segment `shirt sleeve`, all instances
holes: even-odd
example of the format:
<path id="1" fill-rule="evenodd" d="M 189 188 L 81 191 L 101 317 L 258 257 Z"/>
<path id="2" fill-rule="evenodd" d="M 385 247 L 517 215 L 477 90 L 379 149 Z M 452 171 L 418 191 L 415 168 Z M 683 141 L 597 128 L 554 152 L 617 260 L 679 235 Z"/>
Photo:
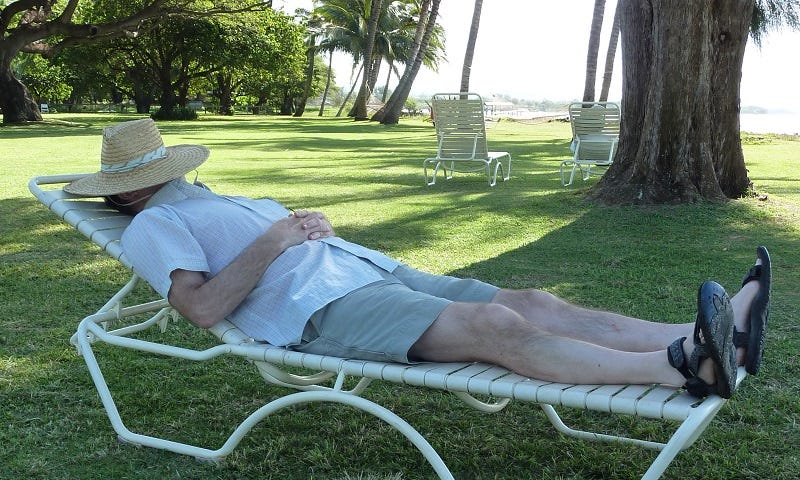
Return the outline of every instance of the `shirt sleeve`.
<path id="1" fill-rule="evenodd" d="M 170 274 L 177 269 L 208 273 L 210 269 L 206 255 L 183 221 L 167 208 L 157 206 L 146 210 L 136 215 L 121 238 L 121 247 L 133 265 L 134 271 L 156 290 L 163 298 L 167 298 L 171 284 Z"/>

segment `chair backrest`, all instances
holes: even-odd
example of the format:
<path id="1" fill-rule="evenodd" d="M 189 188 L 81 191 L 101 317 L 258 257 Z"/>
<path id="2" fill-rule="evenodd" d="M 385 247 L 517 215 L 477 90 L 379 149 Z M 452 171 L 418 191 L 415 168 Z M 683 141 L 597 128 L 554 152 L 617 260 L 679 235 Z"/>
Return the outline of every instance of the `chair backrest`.
<path id="1" fill-rule="evenodd" d="M 486 140 L 483 99 L 476 93 L 440 93 L 434 95 L 432 99 L 433 112 L 439 146 L 438 158 L 462 159 L 477 158 L 486 158 L 488 152 Z"/>
<path id="2" fill-rule="evenodd" d="M 74 227 L 101 248 L 128 268 L 133 269 L 132 265 L 121 249 L 120 239 L 125 229 L 131 221 L 133 217 L 121 213 L 105 205 L 102 199 L 96 198 L 84 198 L 64 192 L 61 187 L 65 184 L 86 176 L 86 174 L 76 174 L 74 175 L 56 175 L 35 177 L 29 181 L 29 189 L 39 201 L 66 222 Z"/>
<path id="3" fill-rule="evenodd" d="M 619 136 L 621 114 L 619 104 L 612 102 L 576 102 L 569 105 L 570 121 L 574 140 L 578 138 L 592 140 L 581 143 L 576 154 L 578 159 L 593 159 L 604 160 L 608 158 L 610 152 Z"/>

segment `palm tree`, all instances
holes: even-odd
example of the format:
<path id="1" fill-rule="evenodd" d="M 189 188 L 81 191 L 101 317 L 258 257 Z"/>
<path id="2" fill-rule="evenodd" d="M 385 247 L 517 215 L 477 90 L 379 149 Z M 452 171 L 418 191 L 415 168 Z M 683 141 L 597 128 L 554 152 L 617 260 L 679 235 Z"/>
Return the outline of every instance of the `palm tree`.
<path id="1" fill-rule="evenodd" d="M 619 17 L 620 7 L 618 3 L 616 8 L 610 36 L 606 58 L 603 80 L 599 101 L 607 101 L 613 71 L 616 52 L 618 46 L 618 42 L 620 30 L 620 21 Z"/>
<path id="2" fill-rule="evenodd" d="M 583 97 L 583 101 L 594 101 L 597 64 L 597 60 L 599 51 L 600 37 L 602 27 L 605 5 L 605 0 L 595 0 L 593 16 L 591 26 L 587 58 L 586 77 Z"/>
<path id="3" fill-rule="evenodd" d="M 327 100 L 327 97 L 331 82 L 332 78 L 332 63 L 334 48 L 327 48 L 328 56 L 329 54 L 328 63 L 327 73 L 326 80 L 326 84 L 324 89 L 319 111 L 318 116 L 323 116 L 324 112 L 324 108 Z"/>
<path id="4" fill-rule="evenodd" d="M 408 55 L 403 75 L 387 103 L 373 116 L 372 120 L 379 121 L 383 124 L 394 124 L 398 123 L 400 115 L 410 92 L 411 87 L 420 67 L 424 64 L 435 70 L 440 60 L 444 58 L 444 32 L 436 21 L 441 0 L 423 0 L 419 7 L 417 17 L 417 25 L 414 37 L 414 42 Z"/>
<path id="5" fill-rule="evenodd" d="M 483 0 L 475 0 L 473 15 L 470 30 L 462 71 L 461 83 L 459 92 L 468 92 L 470 79 L 471 69 L 480 20 Z"/>
<path id="6" fill-rule="evenodd" d="M 320 50 L 343 52 L 353 56 L 353 72 L 356 72 L 351 91 L 366 82 L 366 91 L 359 90 L 360 101 L 368 100 L 375 89 L 381 64 L 384 60 L 390 66 L 387 75 L 387 90 L 390 76 L 397 73 L 397 64 L 408 64 L 412 59 L 420 0 L 404 0 L 382 1 L 377 11 L 378 3 L 367 0 L 319 0 L 313 12 L 325 19 L 324 36 Z M 423 63 L 433 68 L 439 59 L 442 48 L 441 29 L 437 29 L 430 43 L 431 49 L 425 52 Z M 374 38 L 374 42 L 368 42 L 368 26 L 371 12 L 378 16 Z M 365 69 L 365 49 L 371 43 L 372 51 L 367 74 L 362 78 L 361 74 Z M 354 116 L 356 112 L 355 104 L 348 115 Z M 345 104 L 349 99 L 351 94 L 347 94 Z M 432 0 L 424 0 L 428 5 Z M 424 30 L 419 33 L 420 40 Z M 344 104 L 337 115 L 343 111 Z"/>
<path id="7" fill-rule="evenodd" d="M 351 55 L 353 59 L 353 72 L 357 72 L 354 77 L 351 91 L 345 99 L 346 103 L 361 78 L 361 74 L 364 70 L 364 58 L 369 38 L 368 25 L 372 4 L 372 0 L 320 0 L 314 12 L 324 18 L 327 26 L 326 33 L 328 48 Z M 374 13 L 380 17 L 380 6 Z M 344 107 L 344 103 L 337 114 L 339 117 Z"/>
<path id="8" fill-rule="evenodd" d="M 306 49 L 307 64 L 305 82 L 302 97 L 298 99 L 294 116 L 299 118 L 303 115 L 313 81 L 315 60 L 320 49 L 324 33 L 324 29 L 323 18 L 313 12 L 301 11 L 297 11 L 305 18 L 306 34 L 304 40 L 304 45 Z"/>
<path id="9" fill-rule="evenodd" d="M 356 120 L 367 120 L 367 103 L 371 93 L 369 86 L 369 82 L 373 71 L 373 53 L 378 26 L 378 21 L 380 17 L 382 0 L 371 0 L 369 3 L 369 14 L 367 24 L 367 35 L 363 58 L 363 72 L 361 84 L 354 106 L 354 116 Z"/>

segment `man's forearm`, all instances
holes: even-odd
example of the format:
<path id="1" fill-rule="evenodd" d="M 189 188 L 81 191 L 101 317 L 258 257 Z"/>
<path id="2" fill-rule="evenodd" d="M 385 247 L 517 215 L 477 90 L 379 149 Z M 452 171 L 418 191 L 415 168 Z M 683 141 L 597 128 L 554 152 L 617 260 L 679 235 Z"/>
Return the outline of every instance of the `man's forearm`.
<path id="1" fill-rule="evenodd" d="M 270 264 L 283 252 L 284 248 L 278 243 L 259 239 L 244 250 L 238 257 L 215 276 L 207 280 L 202 273 L 183 270 L 174 270 L 171 275 L 172 284 L 169 294 L 169 301 L 180 313 L 194 324 L 203 328 L 209 328 L 228 316 L 246 297 L 257 284 Z"/>
<path id="2" fill-rule="evenodd" d="M 256 286 L 269 266 L 284 250 L 307 240 L 328 237 L 333 231 L 329 224 L 321 214 L 302 212 L 276 222 L 270 229 L 241 252 L 232 262 L 209 280 L 201 272 L 182 270 L 176 270 L 171 273 L 172 284 L 169 293 L 169 301 L 180 313 L 194 324 L 203 328 L 209 328 L 228 316 L 247 296 Z"/>

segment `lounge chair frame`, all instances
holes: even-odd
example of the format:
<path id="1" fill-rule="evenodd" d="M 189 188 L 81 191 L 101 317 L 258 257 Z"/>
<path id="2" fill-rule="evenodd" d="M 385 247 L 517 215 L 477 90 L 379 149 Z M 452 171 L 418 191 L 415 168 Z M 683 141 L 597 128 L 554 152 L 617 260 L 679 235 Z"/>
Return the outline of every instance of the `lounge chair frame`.
<path id="1" fill-rule="evenodd" d="M 424 159 L 423 164 L 425 181 L 428 186 L 434 185 L 439 171 L 442 170 L 446 179 L 452 179 L 455 172 L 466 173 L 484 171 L 489 186 L 495 186 L 499 173 L 504 182 L 510 178 L 511 162 L 511 153 L 488 151 L 483 100 L 477 93 L 438 93 L 431 98 L 437 137 L 437 153 L 435 157 Z M 429 176 L 428 168 L 432 168 L 432 172 Z"/>
<path id="2" fill-rule="evenodd" d="M 204 461 L 221 462 L 253 427 L 270 415 L 293 405 L 315 402 L 334 402 L 356 408 L 383 420 L 409 439 L 427 460 L 440 479 L 453 479 L 452 475 L 440 456 L 421 434 L 396 414 L 361 395 L 373 379 L 451 392 L 470 406 L 486 413 L 498 412 L 512 400 L 539 403 L 548 419 L 559 432 L 587 440 L 631 443 L 659 452 L 642 479 L 658 479 L 679 452 L 691 446 L 727 401 L 715 395 L 700 400 L 679 389 L 660 386 L 625 385 L 571 385 L 540 381 L 524 377 L 497 366 L 477 363 L 425 363 L 412 365 L 364 361 L 294 352 L 251 340 L 232 324 L 224 321 L 210 329 L 221 343 L 205 350 L 196 350 L 135 338 L 136 333 L 155 327 L 165 331 L 170 322 L 181 321 L 165 299 L 125 306 L 126 300 L 140 280 L 134 272 L 129 281 L 96 312 L 83 318 L 71 340 L 84 360 L 112 425 L 121 441 L 192 456 Z M 98 363 L 93 346 L 99 342 L 127 349 L 197 362 L 202 362 L 224 355 L 238 356 L 253 363 L 266 382 L 299 391 L 268 402 L 241 422 L 221 447 L 214 449 L 136 433 L 126 427 Z M 96 199 L 79 198 L 63 192 L 61 186 L 83 175 L 35 176 L 28 186 L 39 201 L 114 258 L 130 269 L 131 265 L 119 246 L 119 239 L 130 218 L 106 207 Z M 564 423 L 554 407 L 565 407 L 662 420 L 678 425 L 666 443 L 571 429 Z M 285 367 L 301 367 L 318 373 L 300 375 L 286 372 Z M 353 388 L 344 390 L 345 380 L 350 377 L 359 379 Z M 479 400 L 475 395 L 497 398 L 496 403 Z M 739 367 L 737 383 L 746 377 L 745 368 Z"/>
<path id="3" fill-rule="evenodd" d="M 593 175 L 602 175 L 612 165 L 618 144 L 621 114 L 619 104 L 612 102 L 576 102 L 569 105 L 569 113 L 573 139 L 571 146 L 573 150 L 573 158 L 561 162 L 560 167 L 561 182 L 564 187 L 571 185 L 577 172 L 585 182 Z M 567 181 L 565 169 L 571 170 Z"/>

